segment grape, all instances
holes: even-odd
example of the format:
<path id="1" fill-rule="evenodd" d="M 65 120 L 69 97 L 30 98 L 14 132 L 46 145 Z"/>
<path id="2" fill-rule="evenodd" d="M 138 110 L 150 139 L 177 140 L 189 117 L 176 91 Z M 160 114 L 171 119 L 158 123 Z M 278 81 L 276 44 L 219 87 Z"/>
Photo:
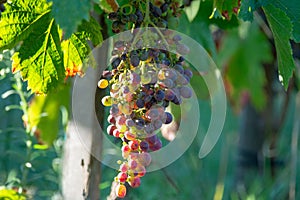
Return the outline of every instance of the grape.
<path id="1" fill-rule="evenodd" d="M 121 137 L 120 136 L 120 131 L 117 129 L 116 128 L 113 132 L 113 136 L 117 138 Z"/>
<path id="2" fill-rule="evenodd" d="M 128 167 L 127 163 L 122 163 L 120 166 L 119 170 L 122 172 L 127 172 L 129 168 Z"/>
<path id="3" fill-rule="evenodd" d="M 155 6 L 153 6 L 152 13 L 154 17 L 160 17 L 162 14 L 162 12 L 160 8 Z"/>
<path id="4" fill-rule="evenodd" d="M 171 69 L 167 69 L 165 72 L 165 77 L 171 79 L 173 81 L 175 81 L 177 79 L 177 75 L 176 71 L 175 71 Z"/>
<path id="5" fill-rule="evenodd" d="M 163 65 L 168 66 L 171 64 L 170 60 L 166 59 L 163 59 L 161 62 Z"/>
<path id="6" fill-rule="evenodd" d="M 124 134 L 124 137 L 128 140 L 134 140 L 135 139 L 135 135 L 128 131 L 127 130 Z"/>
<path id="7" fill-rule="evenodd" d="M 137 10 L 135 14 L 136 14 L 137 18 L 137 23 L 142 23 L 142 22 L 144 18 L 142 12 L 139 10 Z"/>
<path id="8" fill-rule="evenodd" d="M 138 159 L 139 163 L 143 165 L 144 166 L 149 166 L 151 162 L 151 155 L 149 153 L 145 152 L 142 153 L 138 155 Z M 149 148 L 149 143 L 148 146 Z"/>
<path id="9" fill-rule="evenodd" d="M 128 158 L 130 153 L 130 149 L 128 145 L 123 145 L 121 149 L 122 153 L 122 157 L 124 158 Z"/>
<path id="10" fill-rule="evenodd" d="M 144 129 L 147 134 L 151 134 L 154 130 L 154 128 L 152 124 L 147 124 L 144 128 Z"/>
<path id="11" fill-rule="evenodd" d="M 166 79 L 160 82 L 160 83 L 163 87 L 168 88 L 173 88 L 175 86 L 174 82 L 170 79 Z"/>
<path id="12" fill-rule="evenodd" d="M 130 127 L 134 126 L 135 123 L 134 122 L 132 119 L 127 119 L 125 123 L 126 125 L 126 126 Z"/>
<path id="13" fill-rule="evenodd" d="M 160 90 L 158 90 L 154 95 L 155 99 L 158 101 L 162 101 L 163 100 L 165 96 L 164 91 Z"/>
<path id="14" fill-rule="evenodd" d="M 112 100 L 111 96 L 106 96 L 102 98 L 102 104 L 105 106 L 111 106 L 112 104 Z"/>
<path id="15" fill-rule="evenodd" d="M 138 99 L 136 102 L 137 107 L 139 108 L 143 108 L 145 103 L 142 99 Z"/>
<path id="16" fill-rule="evenodd" d="M 143 50 L 140 56 L 140 60 L 142 61 L 146 61 L 147 60 L 149 56 L 149 52 L 147 50 Z"/>
<path id="17" fill-rule="evenodd" d="M 132 66 L 136 67 L 139 66 L 140 60 L 138 55 L 132 55 L 130 58 L 130 62 Z"/>
<path id="18" fill-rule="evenodd" d="M 187 77 L 192 78 L 193 74 L 191 70 L 190 69 L 186 69 L 185 68 L 184 73 Z"/>
<path id="19" fill-rule="evenodd" d="M 175 71 L 176 69 L 180 74 L 184 74 L 184 68 L 181 66 L 183 65 L 177 64 L 174 66 Z"/>
<path id="20" fill-rule="evenodd" d="M 107 119 L 108 122 L 112 124 L 115 124 L 116 122 L 115 117 L 111 115 L 109 115 Z"/>
<path id="21" fill-rule="evenodd" d="M 146 141 L 141 141 L 140 144 L 140 149 L 143 151 L 147 151 L 149 148 L 149 143 Z"/>
<path id="22" fill-rule="evenodd" d="M 178 44 L 176 48 L 177 52 L 180 54 L 184 55 L 188 54 L 190 50 L 186 45 L 182 44 Z"/>
<path id="23" fill-rule="evenodd" d="M 134 175 L 139 177 L 143 177 L 145 175 L 146 171 L 145 167 L 142 165 L 138 165 L 136 169 L 134 171 Z"/>
<path id="24" fill-rule="evenodd" d="M 113 20 L 117 20 L 118 18 L 118 13 L 117 12 L 113 12 L 108 14 L 108 19 Z"/>
<path id="25" fill-rule="evenodd" d="M 119 110 L 118 105 L 114 104 L 113 104 L 110 109 L 110 114 L 114 116 L 116 116 L 119 112 Z"/>
<path id="26" fill-rule="evenodd" d="M 132 159 L 130 159 L 128 163 L 129 166 L 131 170 L 137 168 L 138 164 L 136 160 Z M 131 142 L 132 142 L 132 141 L 131 140 Z"/>
<path id="27" fill-rule="evenodd" d="M 165 3 L 161 5 L 160 8 L 162 12 L 163 13 L 167 12 L 169 6 L 168 3 Z"/>
<path id="28" fill-rule="evenodd" d="M 171 113 L 167 112 L 165 112 L 166 117 L 165 124 L 170 124 L 172 122 L 173 118 Z"/>
<path id="29" fill-rule="evenodd" d="M 122 86 L 122 93 L 125 94 L 129 93 L 130 91 L 128 86 L 124 86 L 123 88 Z"/>
<path id="30" fill-rule="evenodd" d="M 105 89 L 108 85 L 109 84 L 107 80 L 105 79 L 101 79 L 98 83 L 98 87 L 101 89 Z"/>
<path id="31" fill-rule="evenodd" d="M 156 144 L 157 139 L 158 140 L 160 139 L 156 136 L 158 135 L 153 135 L 151 136 L 146 138 L 146 140 L 149 144 L 151 147 L 155 142 Z"/>
<path id="32" fill-rule="evenodd" d="M 190 98 L 192 96 L 192 92 L 191 88 L 186 86 L 182 86 L 180 89 L 180 95 L 185 98 Z"/>
<path id="33" fill-rule="evenodd" d="M 116 193 L 117 197 L 122 198 L 124 198 L 126 195 L 126 191 L 127 191 L 126 187 L 122 184 L 118 184 L 116 188 Z"/>
<path id="34" fill-rule="evenodd" d="M 153 108 L 149 110 L 148 110 L 145 115 L 148 119 L 153 120 L 158 118 L 159 116 L 159 111 L 157 109 Z"/>
<path id="35" fill-rule="evenodd" d="M 127 119 L 126 118 L 124 115 L 120 115 L 122 116 L 117 117 L 116 122 L 118 125 L 124 125 Z"/>
<path id="36" fill-rule="evenodd" d="M 141 79 L 140 77 L 137 73 L 133 72 L 130 74 L 130 79 L 129 83 L 133 85 L 136 85 L 140 83 Z"/>
<path id="37" fill-rule="evenodd" d="M 122 60 L 118 57 L 117 57 L 113 59 L 112 64 L 112 68 L 117 68 L 119 65 L 121 61 Z"/>
<path id="38" fill-rule="evenodd" d="M 180 35 L 176 35 L 173 37 L 173 41 L 178 42 L 183 39 L 181 37 Z"/>
<path id="39" fill-rule="evenodd" d="M 156 151 L 160 149 L 161 149 L 162 145 L 162 144 L 161 140 L 157 139 L 159 140 L 155 140 L 157 141 L 153 144 L 149 146 L 151 147 L 149 147 L 152 151 Z"/>
<path id="40" fill-rule="evenodd" d="M 122 172 L 120 172 L 117 177 L 119 182 L 124 183 L 125 183 L 125 182 L 127 178 L 128 177 L 126 173 Z"/>
<path id="41" fill-rule="evenodd" d="M 136 151 L 139 147 L 139 142 L 136 140 L 132 140 L 131 142 L 130 140 L 128 144 L 129 146 L 132 151 Z"/>
<path id="42" fill-rule="evenodd" d="M 142 84 L 147 84 L 151 82 L 151 75 L 147 73 L 141 75 L 141 80 Z"/>
<path id="43" fill-rule="evenodd" d="M 132 188 L 136 188 L 140 186 L 141 182 L 140 177 L 133 177 L 129 179 L 129 184 Z"/>
<path id="44" fill-rule="evenodd" d="M 130 14 L 129 16 L 130 22 L 134 23 L 137 22 L 138 18 L 139 17 L 135 14 Z"/>
<path id="45" fill-rule="evenodd" d="M 117 127 L 113 125 L 109 125 L 107 128 L 107 132 L 109 135 L 113 135 L 113 131 L 116 130 Z"/>
<path id="46" fill-rule="evenodd" d="M 174 91 L 171 89 L 167 89 L 165 92 L 165 99 L 169 101 L 172 101 L 174 99 L 175 95 Z"/>
<path id="47" fill-rule="evenodd" d="M 162 127 L 162 123 L 163 124 L 161 120 L 159 119 L 155 120 L 154 119 L 153 124 L 154 128 L 157 130 Z"/>

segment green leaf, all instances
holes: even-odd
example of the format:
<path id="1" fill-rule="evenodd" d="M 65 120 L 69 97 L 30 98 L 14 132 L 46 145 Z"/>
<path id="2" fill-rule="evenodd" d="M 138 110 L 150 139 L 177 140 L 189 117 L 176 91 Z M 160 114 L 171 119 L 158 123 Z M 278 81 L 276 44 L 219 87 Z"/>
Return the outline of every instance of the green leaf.
<path id="1" fill-rule="evenodd" d="M 101 31 L 101 27 L 97 21 L 92 17 L 91 17 L 89 21 L 83 20 L 82 24 L 78 27 L 78 32 L 83 35 L 86 40 L 90 40 L 93 44 L 95 46 L 99 45 L 103 40 L 102 34 Z"/>
<path id="2" fill-rule="evenodd" d="M 79 0 L 81 1 L 75 0 L 52 0 L 53 4 L 52 9 L 52 13 L 57 23 L 59 24 L 60 28 L 64 30 L 64 38 L 68 38 L 73 34 L 71 33 L 76 32 L 77 28 L 81 23 L 83 19 L 88 20 L 89 20 L 89 13 L 92 7 L 91 1 L 89 0 Z"/>
<path id="3" fill-rule="evenodd" d="M 50 6 L 45 1 L 37 0 L 16 0 L 11 3 L 5 4 L 6 10 L 1 14 L 0 27 L 0 50 L 9 49 L 13 48 L 17 43 L 23 40 L 28 37 L 31 32 L 36 28 L 41 25 L 41 21 L 43 21 L 46 15 L 47 18 L 50 11 Z"/>
<path id="4" fill-rule="evenodd" d="M 1 188 L 0 186 L 0 199 L 3 200 L 11 200 L 9 199 L 13 200 L 16 199 L 20 200 L 24 200 L 26 199 L 24 195 L 18 194 L 15 190 L 11 189 Z"/>
<path id="5" fill-rule="evenodd" d="M 288 87 L 290 78 L 292 77 L 293 72 L 295 68 L 295 64 L 293 59 L 291 45 L 289 39 L 291 37 L 292 29 L 292 24 L 290 20 L 283 11 L 269 4 L 269 5 L 263 8 L 267 18 L 270 27 L 274 36 L 276 50 L 277 56 L 280 79 L 286 90 Z"/>
<path id="6" fill-rule="evenodd" d="M 253 19 L 253 12 L 260 7 L 268 4 L 270 0 L 242 0 L 241 3 L 241 5 L 238 17 L 243 20 L 246 21 L 252 21 Z"/>
<path id="7" fill-rule="evenodd" d="M 197 1 L 192 1 L 190 6 L 186 7 L 184 10 L 187 16 L 189 21 L 192 22 L 196 16 L 200 8 L 200 6 L 201 0 L 195 0 Z"/>
<path id="8" fill-rule="evenodd" d="M 58 84 L 62 82 L 65 76 L 64 73 L 64 69 L 62 59 L 62 53 L 60 43 L 60 39 L 57 27 L 53 19 L 50 18 L 50 14 L 48 14 L 48 19 L 45 15 L 45 20 L 41 24 L 38 29 L 35 29 L 24 42 L 19 51 L 13 55 L 13 71 L 20 71 L 23 79 L 28 81 L 28 87 L 37 93 L 46 93 L 57 86 Z"/>
<path id="9" fill-rule="evenodd" d="M 29 108 L 28 112 L 29 116 L 29 125 L 32 127 L 36 127 L 39 132 L 40 130 L 40 139 L 47 144 L 45 145 L 51 146 L 53 141 L 55 140 L 59 131 L 60 123 L 61 119 L 60 114 L 60 108 L 63 106 L 69 109 L 70 91 L 70 86 L 65 86 L 54 92 L 51 92 L 47 95 L 36 95 L 32 101 Z"/>
<path id="10" fill-rule="evenodd" d="M 246 90 L 249 94 L 252 102 L 257 109 L 262 109 L 266 103 L 266 98 L 264 90 L 265 78 L 264 70 L 262 64 L 267 63 L 272 61 L 271 48 L 266 37 L 261 33 L 257 24 L 255 23 L 243 23 L 240 28 L 240 33 L 236 30 L 229 33 L 222 43 L 218 57 L 218 62 L 221 63 L 226 70 L 226 78 L 229 82 L 231 86 L 229 93 L 233 101 L 238 104 L 240 103 L 240 99 Z"/>
<path id="11" fill-rule="evenodd" d="M 66 70 L 67 74 L 67 76 L 75 76 L 79 71 L 80 73 L 82 65 L 84 61 L 84 60 L 90 51 L 90 49 L 84 37 L 79 33 L 75 33 L 67 40 L 62 42 L 62 49 L 64 53 L 64 66 Z"/>
<path id="12" fill-rule="evenodd" d="M 64 64 L 67 74 L 67 76 L 75 76 L 78 72 L 81 73 L 81 71 L 82 65 L 85 60 L 87 55 L 89 54 L 91 50 L 87 42 L 87 40 L 91 40 L 92 42 L 95 46 L 99 44 L 103 41 L 101 32 L 100 30 L 101 28 L 94 18 L 91 18 L 89 22 L 88 22 L 84 20 L 82 24 L 77 28 L 79 32 L 72 34 L 72 35 L 69 39 L 62 42 L 62 49 L 64 53 Z"/>
<path id="13" fill-rule="evenodd" d="M 274 6 L 281 9 L 282 11 L 286 13 L 286 14 L 290 19 L 293 25 L 292 37 L 291 38 L 297 42 L 300 42 L 300 4 L 298 0 L 274 0 L 273 3 Z"/>

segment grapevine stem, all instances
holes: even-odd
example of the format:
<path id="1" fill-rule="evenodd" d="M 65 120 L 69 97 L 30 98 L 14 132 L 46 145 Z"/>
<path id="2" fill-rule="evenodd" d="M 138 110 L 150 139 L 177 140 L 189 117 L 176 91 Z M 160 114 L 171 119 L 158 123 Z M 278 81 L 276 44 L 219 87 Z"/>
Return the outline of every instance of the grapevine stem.
<path id="1" fill-rule="evenodd" d="M 146 7 L 145 20 L 146 24 L 147 23 L 151 21 L 150 18 L 150 13 L 149 15 L 150 11 L 150 4 L 149 6 L 150 2 L 151 1 L 147 0 L 146 3 Z"/>

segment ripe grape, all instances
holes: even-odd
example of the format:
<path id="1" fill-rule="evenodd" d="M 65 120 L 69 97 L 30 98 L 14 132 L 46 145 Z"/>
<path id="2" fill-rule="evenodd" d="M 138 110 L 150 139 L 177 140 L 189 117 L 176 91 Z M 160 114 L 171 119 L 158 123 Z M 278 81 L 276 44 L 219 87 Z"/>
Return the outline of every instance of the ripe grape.
<path id="1" fill-rule="evenodd" d="M 122 198 L 124 198 L 126 195 L 126 191 L 127 191 L 126 187 L 122 184 L 118 184 L 116 188 L 116 193 L 117 197 Z"/>

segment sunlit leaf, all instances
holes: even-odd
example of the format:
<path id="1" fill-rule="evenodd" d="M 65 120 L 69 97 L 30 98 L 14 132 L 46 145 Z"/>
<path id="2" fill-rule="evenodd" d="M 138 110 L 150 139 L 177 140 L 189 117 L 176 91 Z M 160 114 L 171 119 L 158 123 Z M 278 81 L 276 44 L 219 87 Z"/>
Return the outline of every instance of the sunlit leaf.
<path id="1" fill-rule="evenodd" d="M 0 187 L 0 199 L 3 200 L 26 200 L 25 196 L 17 193 L 16 191 L 11 189 L 7 189 L 3 188 L 2 190 Z"/>
<path id="2" fill-rule="evenodd" d="M 50 10 L 50 6 L 46 2 L 45 0 L 16 0 L 9 4 L 5 4 L 5 12 L 1 12 L 0 29 L 0 50 L 9 49 L 15 46 L 19 42 L 27 38 L 31 32 L 35 29 L 39 28 L 39 27 L 44 20 L 49 17 Z"/>

